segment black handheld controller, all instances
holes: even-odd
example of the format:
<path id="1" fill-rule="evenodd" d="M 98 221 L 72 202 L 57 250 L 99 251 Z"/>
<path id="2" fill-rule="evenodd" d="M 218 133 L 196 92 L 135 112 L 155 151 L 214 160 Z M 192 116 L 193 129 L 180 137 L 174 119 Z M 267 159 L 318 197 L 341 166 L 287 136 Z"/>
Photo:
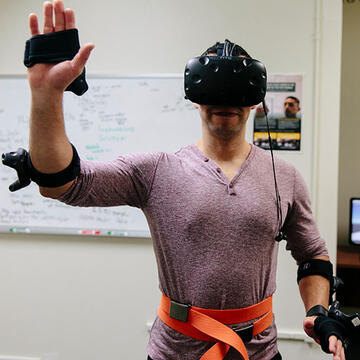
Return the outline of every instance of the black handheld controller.
<path id="1" fill-rule="evenodd" d="M 345 328 L 349 337 L 344 341 L 344 346 L 345 350 L 346 360 L 356 360 L 360 359 L 360 313 L 355 313 L 347 315 L 343 313 L 340 309 L 340 304 L 338 301 L 334 301 L 329 310 L 328 316 L 341 323 Z"/>
<path id="2" fill-rule="evenodd" d="M 29 185 L 31 182 L 28 165 L 28 158 L 29 154 L 26 150 L 22 148 L 18 148 L 17 152 L 2 153 L 2 163 L 7 166 L 11 167 L 17 171 L 18 180 L 17 180 L 9 186 L 9 190 L 12 192 L 16 191 Z"/>

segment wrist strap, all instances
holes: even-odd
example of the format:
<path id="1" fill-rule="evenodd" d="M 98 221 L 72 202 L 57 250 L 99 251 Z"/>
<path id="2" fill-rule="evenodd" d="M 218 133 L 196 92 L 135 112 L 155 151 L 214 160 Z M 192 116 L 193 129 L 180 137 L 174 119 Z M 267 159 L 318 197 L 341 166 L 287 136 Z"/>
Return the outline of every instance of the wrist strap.
<path id="1" fill-rule="evenodd" d="M 345 349 L 348 347 L 349 341 L 349 333 L 343 323 L 330 317 L 322 316 L 318 316 L 314 322 L 314 329 L 315 333 L 320 341 L 321 347 L 324 352 L 330 353 L 329 346 L 329 337 L 332 335 L 336 336 L 338 340 L 341 340 Z M 350 360 L 347 355 L 346 354 L 346 359 Z"/>
<path id="2" fill-rule="evenodd" d="M 77 28 L 67 30 L 43 34 L 32 36 L 26 43 L 24 58 L 24 63 L 26 67 L 30 67 L 38 63 L 57 63 L 72 59 L 78 51 L 80 46 Z"/>
<path id="3" fill-rule="evenodd" d="M 79 38 L 77 29 L 70 29 L 67 30 L 32 36 L 29 40 L 26 41 L 24 60 L 24 64 L 26 67 L 30 67 L 38 63 L 58 63 L 64 61 L 73 59 L 80 48 Z M 66 91 L 71 91 L 79 96 L 85 93 L 88 88 L 85 78 L 85 67 L 82 74 L 71 83 L 66 89 Z"/>
<path id="4" fill-rule="evenodd" d="M 309 310 L 306 314 L 307 317 L 318 315 L 328 316 L 328 311 L 324 306 L 320 305 L 316 305 L 309 309 Z"/>

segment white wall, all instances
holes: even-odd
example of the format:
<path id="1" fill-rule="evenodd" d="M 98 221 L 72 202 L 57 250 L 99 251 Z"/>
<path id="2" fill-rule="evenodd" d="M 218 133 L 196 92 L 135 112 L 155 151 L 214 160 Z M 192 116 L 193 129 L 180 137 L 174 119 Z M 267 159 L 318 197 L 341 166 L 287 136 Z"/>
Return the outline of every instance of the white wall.
<path id="1" fill-rule="evenodd" d="M 101 2 L 70 0 L 64 5 L 75 8 L 82 42 L 92 41 L 97 45 L 86 69 L 93 74 L 181 73 L 187 59 L 198 54 L 213 43 L 226 37 L 243 45 L 252 55 L 265 63 L 269 73 L 304 73 L 304 114 L 307 154 L 309 154 L 307 179 L 312 195 L 315 213 L 322 233 L 327 240 L 332 260 L 335 259 L 336 244 L 339 95 L 342 5 L 338 0 L 277 0 L 269 1 L 221 0 L 176 1 L 172 0 L 106 1 Z M 47 360 L 68 360 L 110 358 L 144 359 L 147 336 L 146 323 L 153 320 L 159 297 L 157 286 L 155 263 L 150 239 L 117 239 L 1 234 L 0 239 L 0 355 L 14 355 L 31 356 Z M 319 359 L 328 357 L 302 340 L 301 326 L 303 311 L 296 288 L 295 279 L 296 266 L 282 246 L 279 267 L 278 292 L 275 309 L 280 335 L 296 339 L 279 341 L 285 359 Z M 24 69 L 21 63 L 24 41 L 28 38 L 27 14 L 31 12 L 41 13 L 41 2 L 36 0 L 1 1 L 0 38 L 4 56 L 0 56 L 0 70 L 2 74 L 23 74 Z"/>

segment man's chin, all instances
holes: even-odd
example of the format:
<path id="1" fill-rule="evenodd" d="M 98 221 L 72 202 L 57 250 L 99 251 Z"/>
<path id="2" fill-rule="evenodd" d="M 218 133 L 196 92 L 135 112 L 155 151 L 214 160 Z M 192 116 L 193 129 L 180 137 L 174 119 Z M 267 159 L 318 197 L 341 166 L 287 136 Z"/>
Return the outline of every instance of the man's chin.
<path id="1" fill-rule="evenodd" d="M 214 128 L 213 130 L 213 134 L 217 137 L 224 140 L 228 140 L 236 136 L 239 132 L 232 129 L 220 128 Z"/>

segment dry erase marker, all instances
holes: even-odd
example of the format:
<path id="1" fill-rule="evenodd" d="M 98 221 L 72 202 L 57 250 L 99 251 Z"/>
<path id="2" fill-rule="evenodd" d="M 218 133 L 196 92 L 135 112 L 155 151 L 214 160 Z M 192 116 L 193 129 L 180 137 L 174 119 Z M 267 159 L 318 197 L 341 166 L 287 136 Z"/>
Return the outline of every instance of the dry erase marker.
<path id="1" fill-rule="evenodd" d="M 88 230 L 84 229 L 86 230 L 80 230 L 79 233 L 83 235 L 98 235 L 102 232 L 99 230 Z"/>
<path id="2" fill-rule="evenodd" d="M 30 229 L 28 228 L 10 228 L 9 231 L 15 233 L 30 233 Z"/>
<path id="3" fill-rule="evenodd" d="M 127 236 L 128 234 L 127 232 L 113 231 L 109 231 L 108 230 L 107 235 L 114 236 Z"/>

